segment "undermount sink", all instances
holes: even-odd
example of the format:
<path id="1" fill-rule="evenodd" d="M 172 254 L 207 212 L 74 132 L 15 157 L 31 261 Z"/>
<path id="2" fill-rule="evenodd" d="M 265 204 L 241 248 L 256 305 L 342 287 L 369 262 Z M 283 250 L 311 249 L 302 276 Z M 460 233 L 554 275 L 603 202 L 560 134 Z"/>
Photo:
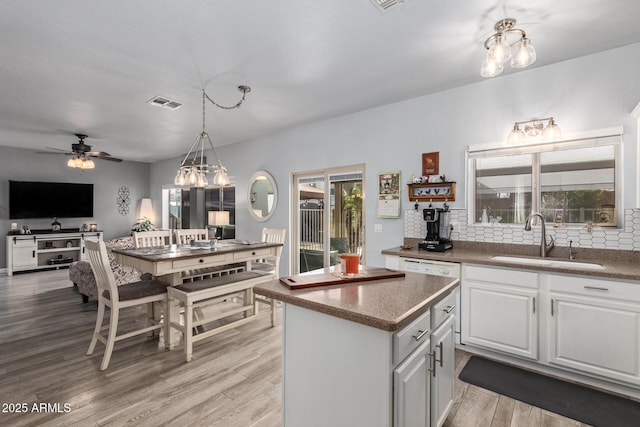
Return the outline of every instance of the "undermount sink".
<path id="1" fill-rule="evenodd" d="M 563 268 L 575 268 L 599 270 L 604 270 L 603 266 L 599 264 L 582 262 L 570 261 L 566 261 L 549 258 L 531 258 L 512 256 L 492 256 L 491 259 L 496 261 L 500 261 L 521 264 L 536 265 Z"/>

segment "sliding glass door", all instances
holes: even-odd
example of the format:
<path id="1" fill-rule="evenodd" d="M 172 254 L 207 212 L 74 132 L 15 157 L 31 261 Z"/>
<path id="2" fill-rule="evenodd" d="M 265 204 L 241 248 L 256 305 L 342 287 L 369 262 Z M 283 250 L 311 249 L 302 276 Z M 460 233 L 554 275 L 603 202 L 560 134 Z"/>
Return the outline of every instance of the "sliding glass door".
<path id="1" fill-rule="evenodd" d="M 340 253 L 357 253 L 364 259 L 364 165 L 349 166 L 324 170 L 297 173 L 293 174 L 294 199 L 292 215 L 294 219 L 296 239 L 292 263 L 295 273 L 301 273 L 326 267 L 340 263 Z"/>

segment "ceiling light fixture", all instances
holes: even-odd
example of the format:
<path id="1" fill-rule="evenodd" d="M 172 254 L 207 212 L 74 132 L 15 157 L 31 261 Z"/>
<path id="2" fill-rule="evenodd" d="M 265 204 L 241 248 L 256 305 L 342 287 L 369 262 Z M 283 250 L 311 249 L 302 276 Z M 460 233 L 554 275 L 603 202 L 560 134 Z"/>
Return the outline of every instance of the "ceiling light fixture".
<path id="1" fill-rule="evenodd" d="M 511 68 L 524 68 L 532 64 L 536 61 L 536 53 L 533 46 L 523 30 L 515 28 L 516 19 L 507 18 L 497 22 L 494 27 L 496 33 L 487 38 L 484 43 L 484 46 L 487 51 L 487 56 L 481 67 L 481 76 L 489 78 L 501 74 L 504 69 L 504 63 L 510 60 Z M 517 40 L 510 42 L 510 36 L 512 41 L 517 36 Z M 512 48 L 516 51 L 512 54 Z"/>
<path id="2" fill-rule="evenodd" d="M 86 155 L 82 154 L 78 154 L 68 160 L 67 166 L 71 168 L 90 169 L 95 169 L 95 164 L 91 158 Z"/>
<path id="3" fill-rule="evenodd" d="M 232 109 L 239 108 L 245 99 L 247 93 L 251 91 L 251 87 L 242 85 L 237 87 L 243 94 L 241 99 L 234 105 L 229 107 L 218 104 L 214 101 L 202 89 L 202 130 L 197 136 L 195 140 L 181 164 L 176 175 L 174 185 L 196 187 L 206 187 L 209 183 L 206 176 L 208 172 L 213 172 L 213 184 L 223 187 L 229 183 L 229 178 L 227 172 L 227 168 L 223 166 L 217 154 L 210 137 L 205 130 L 205 98 L 218 107 L 224 109 Z M 204 156 L 205 144 L 207 140 L 218 164 L 208 165 Z"/>
<path id="4" fill-rule="evenodd" d="M 515 122 L 514 127 L 508 136 L 507 141 L 508 145 L 515 145 L 523 143 L 527 140 L 555 141 L 561 139 L 561 131 L 559 127 L 555 122 L 552 116 L 548 118 L 528 120 L 530 121 Z M 546 126 L 543 122 L 547 122 Z"/>

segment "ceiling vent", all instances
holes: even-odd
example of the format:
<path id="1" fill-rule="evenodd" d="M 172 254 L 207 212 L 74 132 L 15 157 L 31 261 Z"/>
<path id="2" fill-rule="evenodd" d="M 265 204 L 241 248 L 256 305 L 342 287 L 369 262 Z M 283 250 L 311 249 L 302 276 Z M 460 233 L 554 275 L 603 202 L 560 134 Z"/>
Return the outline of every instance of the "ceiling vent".
<path id="1" fill-rule="evenodd" d="M 147 104 L 156 106 L 172 110 L 175 110 L 181 107 L 183 104 L 177 101 L 166 98 L 166 97 L 157 96 L 147 101 Z"/>
<path id="2" fill-rule="evenodd" d="M 371 0 L 380 10 L 384 11 L 394 6 L 400 5 L 401 4 L 405 2 L 405 0 Z"/>

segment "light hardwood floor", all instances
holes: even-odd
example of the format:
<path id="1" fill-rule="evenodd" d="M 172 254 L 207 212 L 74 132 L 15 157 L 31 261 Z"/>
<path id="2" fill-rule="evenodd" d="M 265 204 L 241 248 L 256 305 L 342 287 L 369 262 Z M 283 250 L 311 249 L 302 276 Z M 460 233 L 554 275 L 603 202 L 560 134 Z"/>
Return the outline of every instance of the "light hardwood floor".
<path id="1" fill-rule="evenodd" d="M 69 282 L 67 269 L 0 277 L 0 402 L 3 406 L 0 415 L 0 426 L 92 426 L 97 425 L 176 426 L 281 426 L 281 326 L 271 327 L 267 317 L 203 341 L 195 346 L 193 361 L 185 364 L 182 350 L 167 352 L 157 338 L 136 337 L 117 343 L 108 370 L 98 371 L 104 347 L 99 345 L 92 357 L 85 356 L 97 311 L 96 303 L 83 304 L 77 290 Z M 581 424 L 480 388 L 457 381 L 455 406 L 445 425 L 449 427 L 490 426 L 583 426 Z M 145 312 L 132 308 L 126 312 L 123 324 L 144 321 Z M 463 367 L 469 355 L 459 350 L 456 354 L 458 372 Z M 45 412 L 33 411 L 33 404 L 51 404 Z M 26 404 L 27 413 L 17 413 L 11 404 Z M 65 404 L 71 409 L 65 413 Z"/>

